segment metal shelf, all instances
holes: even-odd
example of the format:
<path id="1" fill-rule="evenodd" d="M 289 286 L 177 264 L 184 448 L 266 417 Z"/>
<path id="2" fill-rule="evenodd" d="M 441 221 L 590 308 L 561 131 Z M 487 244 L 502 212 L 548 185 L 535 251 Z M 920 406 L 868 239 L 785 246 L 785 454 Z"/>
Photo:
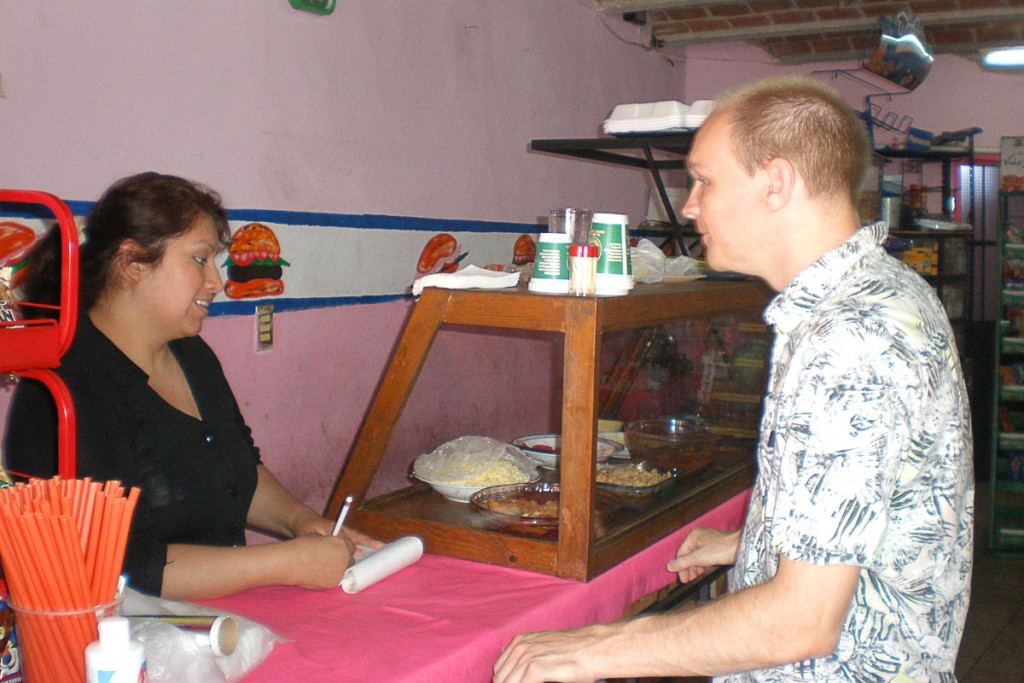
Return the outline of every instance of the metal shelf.
<path id="1" fill-rule="evenodd" d="M 695 237 L 696 233 L 686 230 L 679 221 L 672 206 L 661 174 L 662 170 L 678 170 L 687 168 L 685 156 L 689 153 L 695 131 L 678 133 L 578 139 L 542 139 L 530 141 L 530 151 L 541 152 L 647 170 L 651 175 L 666 215 L 673 230 L 674 237 L 682 253 L 689 255 L 689 250 L 685 242 L 686 237 Z"/>

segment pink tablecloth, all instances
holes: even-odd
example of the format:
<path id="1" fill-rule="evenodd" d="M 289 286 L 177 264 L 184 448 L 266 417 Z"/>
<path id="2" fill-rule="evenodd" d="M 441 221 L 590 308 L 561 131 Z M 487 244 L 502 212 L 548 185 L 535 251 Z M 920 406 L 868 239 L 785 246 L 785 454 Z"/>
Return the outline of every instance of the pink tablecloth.
<path id="1" fill-rule="evenodd" d="M 673 582 L 676 577 L 664 568 L 691 527 L 735 529 L 741 524 L 750 492 L 742 493 L 633 557 L 585 583 L 517 570 L 427 554 L 416 564 L 358 594 L 350 595 L 342 591 L 314 592 L 291 588 L 264 588 L 204 603 L 257 621 L 289 641 L 278 645 L 260 666 L 244 678 L 244 683 L 265 683 L 287 681 L 391 681 L 435 683 L 490 681 L 494 660 L 514 636 L 520 632 L 569 628 L 618 618 L 638 599 Z"/>

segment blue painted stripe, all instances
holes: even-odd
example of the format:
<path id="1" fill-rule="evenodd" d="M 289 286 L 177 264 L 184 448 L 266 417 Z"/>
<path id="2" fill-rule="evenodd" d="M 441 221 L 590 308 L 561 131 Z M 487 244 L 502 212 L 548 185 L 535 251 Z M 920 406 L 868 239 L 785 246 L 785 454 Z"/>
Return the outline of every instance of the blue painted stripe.
<path id="1" fill-rule="evenodd" d="M 364 214 L 360 215 L 245 209 L 227 211 L 229 219 L 234 221 L 261 222 L 289 225 L 307 225 L 329 227 L 435 232 L 519 233 L 540 233 L 545 227 L 540 225 L 508 222 L 464 220 Z"/>
<path id="2" fill-rule="evenodd" d="M 27 204 L 8 202 L 0 202 L 0 214 L 5 218 L 14 218 L 31 219 L 52 220 L 56 217 L 45 206 L 36 204 Z M 74 215 L 85 215 L 90 210 L 94 202 L 64 202 Z"/>
<path id="3" fill-rule="evenodd" d="M 446 219 L 364 214 L 343 214 L 255 209 L 228 209 L 227 213 L 229 220 L 240 222 L 262 222 L 276 224 L 322 227 L 433 232 L 509 233 L 526 233 L 537 234 L 546 228 L 539 224 L 455 219 Z M 42 206 L 0 202 L 0 214 L 14 218 L 52 219 L 50 212 Z M 65 201 L 69 208 L 75 216 L 87 216 L 95 202 L 75 201 Z"/>
<path id="4" fill-rule="evenodd" d="M 295 298 L 276 298 L 272 297 L 261 299 L 218 301 L 213 303 L 210 308 L 210 317 L 247 315 L 254 314 L 256 305 L 261 304 L 272 304 L 275 312 L 284 312 L 308 310 L 341 306 L 360 305 L 384 303 L 412 298 L 411 294 L 389 294 L 383 295 Z"/>

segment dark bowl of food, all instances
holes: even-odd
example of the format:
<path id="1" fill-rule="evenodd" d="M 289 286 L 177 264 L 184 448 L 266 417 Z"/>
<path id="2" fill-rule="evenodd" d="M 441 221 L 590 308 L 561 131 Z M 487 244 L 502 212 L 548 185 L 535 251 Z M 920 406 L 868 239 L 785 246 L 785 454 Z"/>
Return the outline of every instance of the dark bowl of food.
<path id="1" fill-rule="evenodd" d="M 559 526 L 560 486 L 557 482 L 538 481 L 530 483 L 495 486 L 483 489 L 470 496 L 470 504 L 487 517 L 507 524 L 526 525 L 545 528 Z M 595 495 L 595 513 L 600 516 L 607 515 L 615 511 L 620 506 L 613 495 L 604 491 L 597 491 Z"/>
<path id="2" fill-rule="evenodd" d="M 681 474 L 693 474 L 707 468 L 712 462 L 717 438 L 706 421 L 696 416 L 682 416 L 632 421 L 625 426 L 625 438 L 627 449 L 633 458 L 646 461 L 654 466 L 677 469 Z"/>
<path id="3" fill-rule="evenodd" d="M 486 515 L 503 522 L 541 526 L 557 526 L 559 519 L 559 484 L 549 482 L 538 482 L 536 483 L 505 485 L 489 487 L 474 493 L 470 498 L 470 504 Z"/>

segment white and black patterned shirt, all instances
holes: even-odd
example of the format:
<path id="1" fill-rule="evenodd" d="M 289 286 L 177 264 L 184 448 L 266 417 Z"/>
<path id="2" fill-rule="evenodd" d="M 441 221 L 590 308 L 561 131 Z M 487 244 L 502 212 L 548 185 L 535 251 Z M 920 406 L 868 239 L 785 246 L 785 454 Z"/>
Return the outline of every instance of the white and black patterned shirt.
<path id="1" fill-rule="evenodd" d="M 792 560 L 820 565 L 849 564 L 862 567 L 858 584 L 836 651 L 828 657 L 719 679 L 727 682 L 954 681 L 954 664 L 968 607 L 972 561 L 974 489 L 970 413 L 955 343 L 945 312 L 929 285 L 909 268 L 884 252 L 886 225 L 869 225 L 806 269 L 766 308 L 765 317 L 776 333 L 758 448 L 759 469 L 732 579 L 733 591 L 769 581 L 777 571 L 780 553 Z"/>

